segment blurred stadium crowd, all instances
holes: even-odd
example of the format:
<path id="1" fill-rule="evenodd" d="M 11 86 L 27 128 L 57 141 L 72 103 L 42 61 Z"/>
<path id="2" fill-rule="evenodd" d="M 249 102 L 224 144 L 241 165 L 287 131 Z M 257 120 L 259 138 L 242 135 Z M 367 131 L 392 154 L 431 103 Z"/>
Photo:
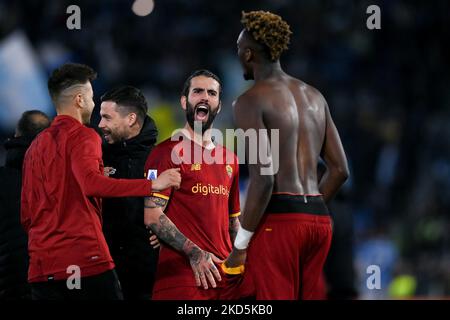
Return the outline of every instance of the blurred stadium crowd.
<path id="1" fill-rule="evenodd" d="M 129 84 L 139 87 L 147 96 L 151 114 L 160 129 L 160 140 L 167 138 L 185 119 L 178 102 L 182 84 L 187 75 L 195 69 L 206 68 L 218 73 L 224 83 L 224 109 L 216 121 L 219 129 L 232 128 L 231 103 L 249 85 L 243 79 L 236 53 L 236 42 L 241 26 L 239 21 L 241 10 L 269 10 L 281 15 L 291 26 L 293 32 L 290 48 L 282 58 L 282 65 L 287 72 L 318 88 L 326 97 L 343 141 L 351 167 L 351 177 L 331 208 L 336 218 L 335 240 L 327 268 L 327 280 L 333 297 L 357 297 L 365 299 L 450 296 L 450 148 L 450 66 L 448 62 L 450 31 L 448 20 L 450 5 L 447 1 L 402 1 L 274 0 L 254 1 L 156 0 L 154 10 L 148 17 L 137 17 L 130 9 L 133 1 L 118 0 L 74 1 L 0 0 L 0 86 L 9 88 L 7 93 L 0 88 L 0 117 L 7 118 L 9 122 L 0 122 L 0 137 L 2 141 L 13 134 L 15 123 L 9 116 L 17 109 L 16 120 L 24 110 L 41 109 L 53 115 L 49 100 L 42 97 L 43 104 L 20 105 L 19 101 L 31 101 L 11 98 L 11 77 L 5 70 L 14 61 L 20 66 L 20 57 L 10 57 L 6 45 L 15 39 L 30 50 L 38 84 L 45 89 L 47 74 L 56 66 L 67 61 L 87 63 L 98 71 L 99 77 L 94 86 L 97 98 L 108 89 L 119 84 Z M 366 25 L 366 7 L 376 3 L 381 9 L 381 30 L 367 30 Z M 81 30 L 68 30 L 66 26 L 66 7 L 76 3 L 81 9 Z M 381 270 L 381 290 L 369 290 L 366 285 L 368 265 L 379 265 Z M 35 98 L 33 83 L 25 82 L 13 96 L 29 95 Z M 242 187 L 245 195 L 245 170 L 242 171 Z M 4 161 L 4 149 L 0 149 L 0 166 Z M 96 125 L 99 119 L 97 114 L 91 121 Z"/>

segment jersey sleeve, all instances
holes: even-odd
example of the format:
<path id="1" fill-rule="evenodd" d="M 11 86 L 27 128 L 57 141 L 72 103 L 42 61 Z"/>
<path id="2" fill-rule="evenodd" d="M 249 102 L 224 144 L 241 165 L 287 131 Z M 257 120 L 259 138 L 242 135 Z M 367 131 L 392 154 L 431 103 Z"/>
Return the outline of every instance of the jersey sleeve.
<path id="1" fill-rule="evenodd" d="M 231 165 L 233 169 L 233 179 L 230 191 L 229 202 L 229 217 L 232 218 L 240 216 L 241 213 L 240 208 L 240 203 L 239 182 L 239 164 L 235 155 L 234 157 L 234 164 Z"/>
<path id="2" fill-rule="evenodd" d="M 149 155 L 146 161 L 144 168 L 144 177 L 149 180 L 153 180 L 157 178 L 159 174 L 160 174 L 166 170 L 179 167 L 175 164 L 174 164 L 171 158 L 171 154 L 172 150 L 167 144 L 163 143 L 155 147 Z M 160 198 L 165 200 L 169 200 L 173 188 L 169 188 L 156 192 L 152 192 L 150 196 Z"/>
<path id="3" fill-rule="evenodd" d="M 76 136 L 73 137 L 71 153 L 70 154 L 72 170 L 75 178 L 78 182 L 83 192 L 86 196 L 99 197 L 105 198 L 110 197 L 141 197 L 148 196 L 151 192 L 152 183 L 143 179 L 114 179 L 104 176 L 103 171 L 103 166 L 101 148 L 101 141 L 97 134 L 92 129 L 85 129 Z"/>

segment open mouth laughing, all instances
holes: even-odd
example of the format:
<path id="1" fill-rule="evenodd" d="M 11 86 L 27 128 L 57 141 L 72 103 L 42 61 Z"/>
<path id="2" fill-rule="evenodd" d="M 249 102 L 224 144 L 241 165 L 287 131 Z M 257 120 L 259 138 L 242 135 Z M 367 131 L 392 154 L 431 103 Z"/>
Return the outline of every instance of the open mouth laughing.
<path id="1" fill-rule="evenodd" d="M 199 121 L 203 122 L 207 120 L 208 119 L 209 111 L 209 105 L 205 104 L 198 104 L 195 109 L 195 121 Z"/>

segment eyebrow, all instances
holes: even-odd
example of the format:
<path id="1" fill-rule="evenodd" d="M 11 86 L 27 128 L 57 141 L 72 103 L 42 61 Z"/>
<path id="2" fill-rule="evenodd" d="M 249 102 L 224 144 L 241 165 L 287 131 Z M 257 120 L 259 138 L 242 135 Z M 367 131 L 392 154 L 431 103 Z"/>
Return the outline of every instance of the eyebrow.
<path id="1" fill-rule="evenodd" d="M 193 91 L 203 91 L 207 90 L 209 92 L 215 92 L 217 93 L 218 91 L 214 89 L 208 89 L 197 87 L 196 87 L 191 90 Z"/>

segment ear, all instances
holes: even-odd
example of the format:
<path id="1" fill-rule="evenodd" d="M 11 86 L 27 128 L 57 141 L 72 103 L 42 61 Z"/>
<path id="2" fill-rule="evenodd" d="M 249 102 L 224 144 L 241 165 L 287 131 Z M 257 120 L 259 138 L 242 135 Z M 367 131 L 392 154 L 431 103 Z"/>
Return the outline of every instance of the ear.
<path id="1" fill-rule="evenodd" d="M 128 123 L 130 127 L 134 125 L 137 121 L 137 117 L 136 113 L 132 113 L 128 114 Z"/>
<path id="2" fill-rule="evenodd" d="M 219 104 L 217 114 L 219 114 L 221 110 L 222 106 L 222 101 L 219 101 Z"/>
<path id="3" fill-rule="evenodd" d="M 180 101 L 181 106 L 183 110 L 186 110 L 187 106 L 186 101 L 187 103 L 187 99 L 186 96 L 182 95 L 184 96 L 181 96 Z"/>
<path id="4" fill-rule="evenodd" d="M 80 93 L 79 93 L 74 97 L 76 106 L 82 108 L 84 107 L 84 102 L 83 95 Z"/>

